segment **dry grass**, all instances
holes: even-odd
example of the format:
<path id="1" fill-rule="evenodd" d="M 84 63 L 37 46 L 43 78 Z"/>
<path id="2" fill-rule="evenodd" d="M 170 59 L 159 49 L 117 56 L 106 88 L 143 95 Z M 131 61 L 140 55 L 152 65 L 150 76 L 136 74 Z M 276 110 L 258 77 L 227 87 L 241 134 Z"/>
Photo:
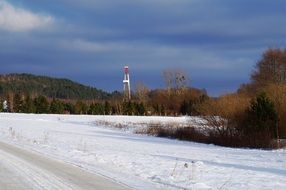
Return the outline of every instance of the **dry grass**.
<path id="1" fill-rule="evenodd" d="M 188 126 L 180 126 L 179 124 L 173 123 L 164 124 L 158 123 L 150 123 L 147 128 L 143 131 L 140 131 L 141 134 L 146 134 L 159 137 L 166 137 L 168 138 L 182 140 L 200 142 L 207 142 L 207 135 L 206 133 L 199 130 L 195 127 L 190 125 Z"/>

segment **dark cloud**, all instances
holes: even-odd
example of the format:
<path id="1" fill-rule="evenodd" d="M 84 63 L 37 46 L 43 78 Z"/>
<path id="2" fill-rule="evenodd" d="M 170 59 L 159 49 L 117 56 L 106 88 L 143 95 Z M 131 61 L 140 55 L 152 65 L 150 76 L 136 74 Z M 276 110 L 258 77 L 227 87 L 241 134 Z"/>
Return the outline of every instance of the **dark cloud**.
<path id="1" fill-rule="evenodd" d="M 271 47 L 284 47 L 286 28 L 284 22 L 286 14 L 283 8 L 286 2 L 281 0 L 254 0 L 250 1 L 224 0 L 140 0 L 136 1 L 124 0 L 120 1 L 84 0 L 80 1 L 74 0 L 10 0 L 10 5 L 19 8 L 42 18 L 52 18 L 54 22 L 44 29 L 15 32 L 5 30 L 0 28 L 0 64 L 2 72 L 27 72 L 62 77 L 66 77 L 107 90 L 121 90 L 122 70 L 123 65 L 129 65 L 132 73 L 133 84 L 140 80 L 153 88 L 163 87 L 162 71 L 167 68 L 180 68 L 188 72 L 195 87 L 206 88 L 213 95 L 234 90 L 242 83 L 248 81 L 249 75 L 255 63 L 266 48 Z"/>

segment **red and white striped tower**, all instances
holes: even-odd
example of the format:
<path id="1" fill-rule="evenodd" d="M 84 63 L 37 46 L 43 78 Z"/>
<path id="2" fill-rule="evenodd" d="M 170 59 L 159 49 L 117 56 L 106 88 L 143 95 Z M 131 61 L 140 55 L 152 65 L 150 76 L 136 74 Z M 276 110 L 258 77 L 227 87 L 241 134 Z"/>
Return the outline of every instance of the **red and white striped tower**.
<path id="1" fill-rule="evenodd" d="M 128 66 L 125 66 L 124 69 L 124 78 L 123 83 L 124 87 L 123 85 L 124 89 L 123 87 L 124 93 L 124 98 L 125 100 L 129 100 L 131 99 L 131 95 L 130 82 L 129 74 L 129 70 Z"/>

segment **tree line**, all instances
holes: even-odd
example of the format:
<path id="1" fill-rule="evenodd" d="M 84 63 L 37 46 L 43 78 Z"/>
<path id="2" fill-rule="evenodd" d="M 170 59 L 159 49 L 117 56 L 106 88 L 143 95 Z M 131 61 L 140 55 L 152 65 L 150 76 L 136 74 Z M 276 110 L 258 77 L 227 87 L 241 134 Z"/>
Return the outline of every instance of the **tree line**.
<path id="1" fill-rule="evenodd" d="M 138 115 L 142 116 L 147 115 L 173 116 L 184 115 L 199 115 L 198 105 L 208 98 L 208 96 L 198 90 L 189 89 L 183 94 L 184 96 L 193 95 L 182 100 L 178 98 L 182 96 L 174 94 L 170 95 L 166 95 L 167 90 L 155 90 L 151 92 L 148 92 L 147 97 L 144 97 L 144 100 L 134 93 L 133 95 L 134 99 L 129 101 L 123 100 L 123 94 L 117 92 L 117 97 L 107 100 L 74 100 L 50 98 L 41 95 L 33 98 L 31 96 L 18 93 L 10 93 L 0 99 L 1 106 L 0 107 L 0 111 L 2 111 L 17 113 L 31 113 L 42 114 L 46 113 L 57 114 L 78 114 L 101 115 Z M 6 102 L 7 106 L 6 111 L 5 109 L 4 102 Z"/>
<path id="2" fill-rule="evenodd" d="M 49 99 L 44 96 L 39 96 L 32 99 L 29 95 L 25 96 L 16 93 L 12 98 L 8 98 L 8 101 L 6 100 L 2 100 L 2 105 L 4 101 L 7 101 L 7 110 L 5 110 L 4 106 L 1 106 L 0 111 L 4 112 L 2 111 L 17 113 L 23 113 L 50 114 L 78 114 L 101 115 L 116 115 L 120 114 L 125 115 L 145 115 L 146 111 L 144 105 L 140 103 L 128 101 L 129 102 L 123 102 L 119 104 L 112 104 L 108 101 L 102 101 L 92 102 L 80 101 L 82 100 L 75 101 L 54 99 Z"/>
<path id="3" fill-rule="evenodd" d="M 124 97 L 121 92 L 115 91 L 104 98 L 80 99 L 67 99 L 32 94 L 21 92 L 8 91 L 5 95 L 2 95 L 1 102 L 6 101 L 11 112 L 24 113 L 43 113 L 66 114 L 118 115 L 151 115 L 174 116 L 184 115 L 201 116 L 208 122 L 208 126 L 212 129 L 208 136 L 203 138 L 205 142 L 227 146 L 240 147 L 272 147 L 276 146 L 273 139 L 286 139 L 286 50 L 279 49 L 269 49 L 265 51 L 257 62 L 251 75 L 249 83 L 241 85 L 237 92 L 223 95 L 219 97 L 209 97 L 206 91 L 202 89 L 196 89 L 190 87 L 188 74 L 181 70 L 167 70 L 163 71 L 163 78 L 167 88 L 151 90 L 142 83 L 138 83 L 132 95 L 132 100 L 128 101 L 124 101 Z M 191 141 L 198 138 L 193 136 L 194 132 L 192 128 L 192 137 Z M 198 134 L 200 141 L 203 134 Z M 182 131 L 180 131 L 180 136 L 182 135 Z M 189 132 L 184 131 L 185 134 Z"/>

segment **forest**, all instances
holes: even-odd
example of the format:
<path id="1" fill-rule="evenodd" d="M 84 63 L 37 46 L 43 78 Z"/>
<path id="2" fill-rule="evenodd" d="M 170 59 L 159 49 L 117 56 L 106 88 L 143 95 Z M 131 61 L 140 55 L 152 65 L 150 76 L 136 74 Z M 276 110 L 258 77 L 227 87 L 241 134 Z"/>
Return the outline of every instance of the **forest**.
<path id="1" fill-rule="evenodd" d="M 167 130 L 157 126 L 155 135 L 216 144 L 225 146 L 238 147 L 251 147 L 272 148 L 279 147 L 279 139 L 286 139 L 286 50 L 277 48 L 271 48 L 262 53 L 261 57 L 256 63 L 251 75 L 249 83 L 241 85 L 237 92 L 223 95 L 219 97 L 210 97 L 205 90 L 198 89 L 190 87 L 190 78 L 186 73 L 181 70 L 163 70 L 162 75 L 166 85 L 164 89 L 150 89 L 143 83 L 136 84 L 136 88 L 132 93 L 132 100 L 126 100 L 121 92 L 116 91 L 112 93 L 108 93 L 101 90 L 76 83 L 66 79 L 56 79 L 48 77 L 43 77 L 26 74 L 20 74 L 2 75 L 0 78 L 0 88 L 1 102 L 7 101 L 7 106 L 0 106 L 1 111 L 6 111 L 18 113 L 33 113 L 72 114 L 111 115 L 147 115 L 180 116 L 184 115 L 197 116 L 204 118 L 211 129 L 206 135 L 202 133 L 190 126 L 184 129 L 170 128 Z"/>
<path id="2" fill-rule="evenodd" d="M 91 87 L 80 84 L 67 79 L 59 79 L 50 77 L 42 76 L 38 76 L 30 74 L 24 74 L 16 74 L 0 75 L 0 96 L 4 96 L 10 93 L 14 94 L 18 93 L 22 95 L 28 95 L 33 97 L 41 95 L 48 97 L 51 97 L 61 99 L 81 99 L 85 100 L 90 99 L 104 99 L 108 98 L 109 94 L 101 90 Z"/>

